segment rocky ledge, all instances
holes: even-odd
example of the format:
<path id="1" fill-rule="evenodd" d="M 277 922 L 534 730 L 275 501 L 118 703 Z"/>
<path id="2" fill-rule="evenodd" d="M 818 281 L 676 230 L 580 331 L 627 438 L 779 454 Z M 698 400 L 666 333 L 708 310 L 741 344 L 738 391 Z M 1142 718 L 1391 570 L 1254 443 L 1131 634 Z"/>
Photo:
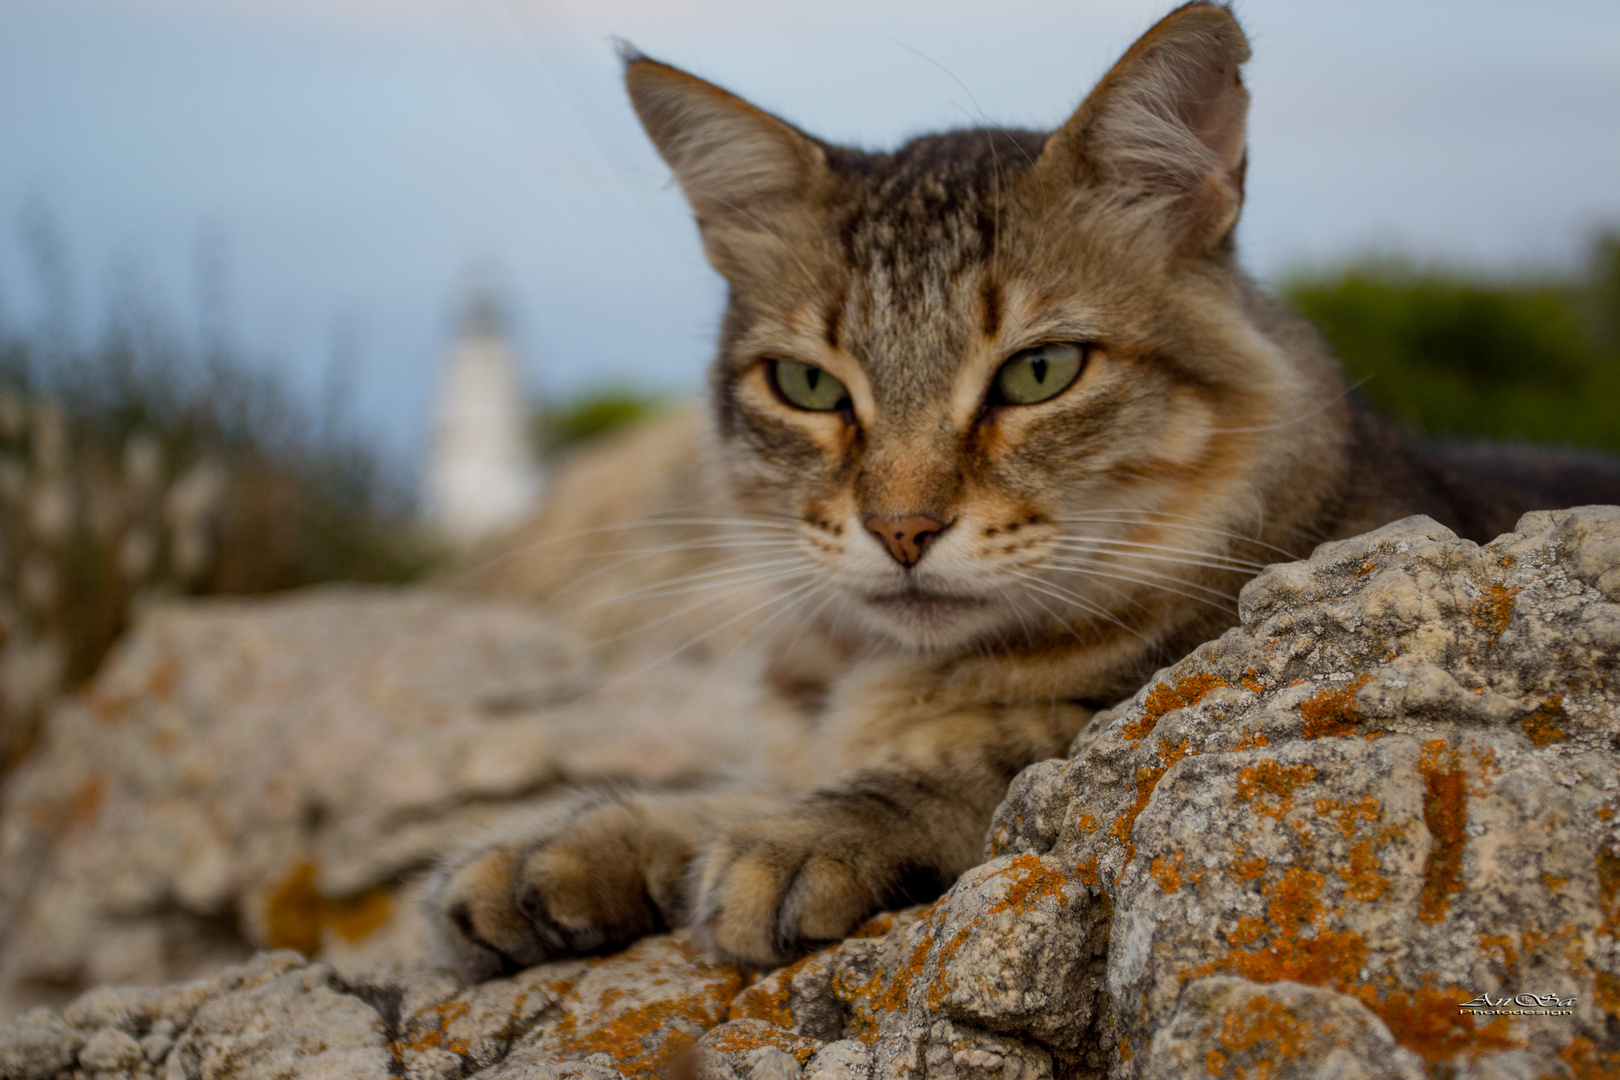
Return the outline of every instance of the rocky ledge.
<path id="1" fill-rule="evenodd" d="M 680 935 L 647 940 L 615 956 L 543 965 L 512 978 L 460 989 L 418 962 L 347 974 L 289 952 L 263 954 L 210 977 L 165 989 L 97 988 L 56 1012 L 38 1007 L 0 1028 L 0 1075 L 8 1077 L 649 1077 L 672 1068 L 712 1078 L 1279 1077 L 1594 1078 L 1620 1076 L 1620 509 L 1586 508 L 1526 515 L 1516 530 L 1481 548 L 1420 517 L 1317 550 L 1307 562 L 1271 567 L 1243 590 L 1240 626 L 1161 673 L 1132 700 L 1100 715 L 1064 760 L 1039 763 L 1017 778 L 987 838 L 987 859 L 934 904 L 877 918 L 848 940 L 759 978 L 709 962 Z"/>

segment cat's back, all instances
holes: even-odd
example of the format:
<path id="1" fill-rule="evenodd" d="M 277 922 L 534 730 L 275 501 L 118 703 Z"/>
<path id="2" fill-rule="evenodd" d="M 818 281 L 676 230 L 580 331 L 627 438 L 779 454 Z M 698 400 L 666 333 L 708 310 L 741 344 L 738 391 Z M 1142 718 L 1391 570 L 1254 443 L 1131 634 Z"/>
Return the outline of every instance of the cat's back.
<path id="1" fill-rule="evenodd" d="M 1352 535 L 1414 513 L 1428 515 L 1463 537 L 1483 544 L 1514 528 L 1520 516 L 1527 512 L 1599 504 L 1620 504 L 1620 459 L 1590 451 L 1474 440 L 1426 439 L 1400 431 L 1368 411 L 1357 409 L 1352 418 L 1351 451 L 1352 475 L 1346 489 L 1338 536 Z"/>

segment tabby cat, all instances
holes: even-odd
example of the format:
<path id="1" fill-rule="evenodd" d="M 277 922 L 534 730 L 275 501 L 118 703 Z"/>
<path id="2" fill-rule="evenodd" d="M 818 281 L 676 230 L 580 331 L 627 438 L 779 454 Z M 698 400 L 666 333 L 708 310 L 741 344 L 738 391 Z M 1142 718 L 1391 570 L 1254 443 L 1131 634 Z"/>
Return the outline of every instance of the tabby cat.
<path id="1" fill-rule="evenodd" d="M 690 926 L 719 957 L 767 967 L 847 933 L 876 909 L 932 897 L 981 858 L 986 828 L 1013 775 L 1032 762 L 1062 754 L 1092 715 L 1236 620 L 1230 598 L 1262 565 L 1419 511 L 1483 542 L 1533 508 L 1620 500 L 1620 472 L 1609 464 L 1505 450 L 1419 447 L 1385 428 L 1350 402 L 1336 365 L 1307 325 L 1259 291 L 1238 266 L 1233 243 L 1246 171 L 1245 35 L 1226 6 L 1194 2 L 1172 12 L 1130 48 L 1065 124 L 1048 134 L 985 127 L 918 138 L 887 154 L 825 144 L 710 83 L 635 53 L 625 56 L 628 91 L 639 117 L 691 203 L 708 257 L 730 286 L 711 383 L 714 427 L 733 504 L 835 596 L 820 623 L 846 661 L 827 686 L 801 793 L 732 788 L 584 793 L 558 818 L 445 862 L 431 888 L 428 909 L 448 959 L 470 978 L 618 945 L 666 927 Z"/>

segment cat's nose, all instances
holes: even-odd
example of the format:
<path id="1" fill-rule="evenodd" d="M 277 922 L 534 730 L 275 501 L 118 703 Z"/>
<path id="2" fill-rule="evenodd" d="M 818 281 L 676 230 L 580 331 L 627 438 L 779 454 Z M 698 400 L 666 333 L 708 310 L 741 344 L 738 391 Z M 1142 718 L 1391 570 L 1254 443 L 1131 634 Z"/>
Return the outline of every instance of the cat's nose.
<path id="1" fill-rule="evenodd" d="M 890 554 L 903 566 L 908 568 L 918 563 L 923 556 L 928 545 L 946 528 L 945 524 L 928 517 L 884 518 L 873 516 L 864 521 L 865 527 L 885 544 Z"/>

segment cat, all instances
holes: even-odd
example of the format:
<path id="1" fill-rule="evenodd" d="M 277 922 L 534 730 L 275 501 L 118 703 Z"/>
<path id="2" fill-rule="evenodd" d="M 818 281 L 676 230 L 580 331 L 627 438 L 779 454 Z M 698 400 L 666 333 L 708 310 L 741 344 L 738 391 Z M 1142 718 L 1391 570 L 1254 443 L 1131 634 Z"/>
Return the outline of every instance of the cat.
<path id="1" fill-rule="evenodd" d="M 1196 1 L 1175 10 L 1138 39 L 1064 124 L 1049 134 L 985 127 L 917 138 L 888 154 L 825 144 L 712 84 L 629 50 L 623 58 L 632 106 L 691 204 L 708 258 L 730 287 L 710 384 L 714 431 L 732 503 L 768 547 L 831 597 L 818 631 L 835 657 L 797 793 L 733 787 L 583 792 L 555 818 L 446 860 L 431 883 L 426 905 L 444 959 L 468 978 L 484 978 L 554 957 L 605 950 L 667 927 L 689 926 L 720 959 L 770 968 L 851 931 L 877 909 L 929 899 L 981 859 L 987 824 L 1016 772 L 1064 752 L 1097 712 L 1134 691 L 1153 671 L 1234 624 L 1236 590 L 1266 563 L 1304 556 L 1311 546 L 1421 512 L 1480 542 L 1510 528 L 1523 510 L 1620 499 L 1620 469 L 1600 460 L 1480 447 L 1424 447 L 1391 430 L 1350 400 L 1335 362 L 1305 322 L 1262 293 L 1238 266 L 1233 235 L 1243 201 L 1248 97 L 1239 73 L 1250 46 L 1227 6 Z"/>

